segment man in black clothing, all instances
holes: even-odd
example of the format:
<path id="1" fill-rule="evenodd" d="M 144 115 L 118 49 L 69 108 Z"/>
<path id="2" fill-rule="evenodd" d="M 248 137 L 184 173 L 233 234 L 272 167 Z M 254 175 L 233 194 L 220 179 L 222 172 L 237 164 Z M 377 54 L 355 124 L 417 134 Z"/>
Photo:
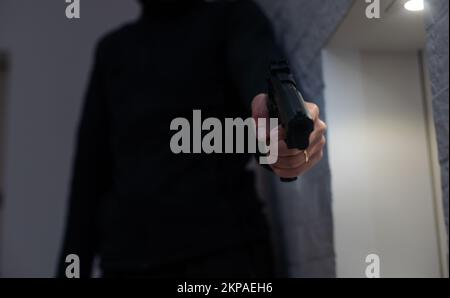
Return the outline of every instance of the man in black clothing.
<path id="1" fill-rule="evenodd" d="M 66 254 L 77 254 L 80 258 L 82 278 L 90 276 L 93 258 L 99 256 L 104 277 L 271 277 L 273 260 L 267 224 L 254 185 L 253 173 L 245 168 L 252 156 L 248 154 L 173 154 L 170 149 L 170 122 L 177 117 L 191 118 L 193 110 L 202 110 L 202 117 L 267 117 L 266 102 L 266 77 L 274 45 L 270 24 L 256 5 L 251 0 L 206 2 L 198 0 L 143 0 L 143 13 L 138 20 L 107 35 L 98 44 L 95 61 L 79 127 L 67 225 L 58 275 L 64 276 Z M 279 141 L 279 158 L 277 163 L 271 166 L 275 173 L 284 177 L 301 175 L 321 159 L 324 137 L 325 124 L 318 118 L 318 108 L 310 103 L 309 108 L 315 119 L 316 129 L 311 137 L 310 162 L 306 162 L 303 152 L 288 149 L 283 141 Z"/>

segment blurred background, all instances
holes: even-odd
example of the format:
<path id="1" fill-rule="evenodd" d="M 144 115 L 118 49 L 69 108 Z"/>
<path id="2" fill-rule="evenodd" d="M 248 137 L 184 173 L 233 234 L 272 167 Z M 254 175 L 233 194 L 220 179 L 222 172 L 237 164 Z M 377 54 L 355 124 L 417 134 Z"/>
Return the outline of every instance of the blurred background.
<path id="1" fill-rule="evenodd" d="M 280 257 L 279 261 L 289 277 L 365 277 L 365 257 L 373 253 L 380 256 L 382 277 L 448 277 L 448 0 L 414 1 L 406 8 L 404 0 L 380 0 L 380 19 L 368 19 L 366 14 L 367 4 L 364 0 L 289 0 L 281 1 L 259 0 L 259 4 L 270 19 L 308 98 L 313 98 L 321 106 L 329 127 L 328 153 L 320 167 L 293 185 L 283 185 L 266 173 L 260 173 L 259 189 L 271 204 L 271 216 Z M 92 59 L 94 46 L 100 36 L 139 15 L 137 1 L 101 0 L 81 1 L 81 19 L 68 20 L 65 15 L 66 1 L 0 0 L 0 277 L 50 277 L 54 275 L 62 236 L 70 176 L 75 132 Z"/>
<path id="2" fill-rule="evenodd" d="M 353 6 L 325 48 L 323 55 L 327 117 L 330 128 L 329 145 L 333 187 L 335 236 L 338 276 L 350 277 L 357 273 L 358 264 L 368 250 L 380 255 L 384 276 L 436 277 L 448 275 L 446 258 L 448 245 L 443 216 L 441 177 L 433 111 L 433 100 L 429 72 L 429 62 L 426 54 L 427 38 L 424 11 L 411 12 L 405 9 L 401 2 L 383 1 L 381 6 L 382 18 L 375 22 L 362 16 L 366 6 L 362 1 Z"/>

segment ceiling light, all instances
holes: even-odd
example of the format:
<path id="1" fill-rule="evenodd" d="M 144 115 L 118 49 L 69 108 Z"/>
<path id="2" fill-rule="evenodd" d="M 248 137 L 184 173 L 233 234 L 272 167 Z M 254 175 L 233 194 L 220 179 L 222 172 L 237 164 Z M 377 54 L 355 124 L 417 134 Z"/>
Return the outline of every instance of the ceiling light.
<path id="1" fill-rule="evenodd" d="M 422 0 L 408 0 L 404 5 L 405 9 L 409 11 L 420 11 L 424 10 L 424 1 Z"/>

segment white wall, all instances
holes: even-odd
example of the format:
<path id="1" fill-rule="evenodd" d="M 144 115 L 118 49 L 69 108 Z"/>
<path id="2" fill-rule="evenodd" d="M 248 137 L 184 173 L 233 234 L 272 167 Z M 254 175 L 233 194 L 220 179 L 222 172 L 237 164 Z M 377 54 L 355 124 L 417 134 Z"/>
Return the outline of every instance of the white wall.
<path id="1" fill-rule="evenodd" d="M 137 1 L 109 0 L 81 1 L 81 20 L 66 20 L 65 15 L 65 1 L 0 0 L 0 50 L 7 50 L 11 59 L 11 69 L 8 101 L 5 182 L 6 191 L 4 227 L 1 256 L 1 274 L 6 277 L 46 277 L 54 274 L 62 233 L 72 156 L 74 133 L 78 119 L 78 115 L 88 75 L 94 45 L 99 36 L 127 20 L 134 19 L 138 11 Z"/>
<path id="2" fill-rule="evenodd" d="M 329 144 L 334 202 L 335 234 L 338 277 L 365 277 L 365 257 L 372 252 L 381 256 L 381 277 L 437 277 L 441 276 L 438 236 L 435 213 L 432 173 L 423 98 L 417 52 L 375 52 L 329 49 L 324 52 L 324 71 L 326 87 L 326 111 L 329 128 Z"/>

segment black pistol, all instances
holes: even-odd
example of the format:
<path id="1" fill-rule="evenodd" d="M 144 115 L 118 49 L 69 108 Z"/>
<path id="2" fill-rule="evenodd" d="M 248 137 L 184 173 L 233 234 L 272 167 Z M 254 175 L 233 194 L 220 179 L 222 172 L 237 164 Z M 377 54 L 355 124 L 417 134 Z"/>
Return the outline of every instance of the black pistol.
<path id="1" fill-rule="evenodd" d="M 269 114 L 271 118 L 278 118 L 286 132 L 286 137 L 285 141 L 289 149 L 295 149 L 304 150 L 309 147 L 309 138 L 314 129 L 314 122 L 309 113 L 306 107 L 304 99 L 297 87 L 297 85 L 286 61 L 280 61 L 278 62 L 273 62 L 270 67 L 270 75 L 268 81 L 268 89 L 269 95 L 268 108 Z M 286 182 L 294 181 L 298 178 L 281 178 L 281 181 Z"/>

